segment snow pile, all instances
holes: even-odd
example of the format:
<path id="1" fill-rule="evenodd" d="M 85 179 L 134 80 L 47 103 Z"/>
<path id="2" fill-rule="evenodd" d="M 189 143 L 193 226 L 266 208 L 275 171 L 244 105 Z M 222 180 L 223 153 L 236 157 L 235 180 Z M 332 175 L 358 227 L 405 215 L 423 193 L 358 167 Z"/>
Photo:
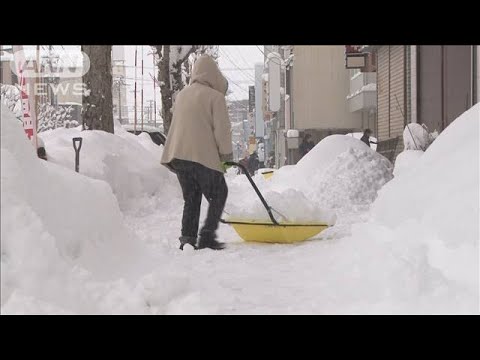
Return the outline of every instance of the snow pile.
<path id="1" fill-rule="evenodd" d="M 83 137 L 83 143 L 80 153 L 79 172 L 92 178 L 106 181 L 111 187 L 122 209 L 127 209 L 129 201 L 143 197 L 149 197 L 162 191 L 174 193 L 179 193 L 176 179 L 173 174 L 160 164 L 161 153 L 162 149 L 153 143 L 147 133 L 137 136 L 129 133 L 117 123 L 114 135 L 103 131 L 83 131 L 79 128 L 68 129 L 62 128 L 44 132 L 41 136 L 45 144 L 49 161 L 63 166 L 74 171 L 75 153 L 72 143 L 72 137 Z"/>
<path id="2" fill-rule="evenodd" d="M 316 203 L 323 208 L 335 209 L 343 212 L 354 206 L 368 206 L 374 201 L 378 190 L 392 178 L 392 165 L 387 159 L 374 151 L 356 138 L 342 135 L 331 135 L 321 141 L 293 167 L 276 171 L 271 181 L 273 187 L 283 189 L 290 187 L 297 188 L 305 194 L 307 198 Z"/>
<path id="3" fill-rule="evenodd" d="M 161 159 L 161 157 L 163 153 L 164 146 L 155 144 L 148 133 L 145 133 L 145 132 L 138 135 L 137 134 L 137 138 L 141 145 L 148 151 L 152 154 L 155 159 Z"/>
<path id="4" fill-rule="evenodd" d="M 2 106 L 1 121 L 1 297 L 2 313 L 80 313 L 142 311 L 139 298 L 131 295 L 134 286 L 127 281 L 135 281 L 137 271 L 143 271 L 149 263 L 148 257 L 129 229 L 123 225 L 123 217 L 109 185 L 102 181 L 94 180 L 54 164 L 38 159 L 20 124 L 11 112 Z M 121 301 L 115 300 L 115 296 L 126 299 Z"/>
<path id="5" fill-rule="evenodd" d="M 121 127 L 127 131 L 129 132 L 132 131 L 142 131 L 151 133 L 152 132 L 158 132 L 162 133 L 164 132 L 163 125 L 161 122 L 163 120 L 160 120 L 160 122 L 157 126 L 145 125 L 137 124 L 136 127 L 134 123 L 123 124 L 123 125 L 118 122 L 118 120 L 115 120 L 115 127 Z"/>
<path id="6" fill-rule="evenodd" d="M 386 183 L 392 179 L 392 165 L 387 159 L 366 147 L 366 149 L 361 150 L 352 148 L 336 157 L 324 171 L 317 171 L 310 179 L 310 185 L 309 189 L 305 189 L 307 196 L 311 199 L 329 208 L 344 211 L 357 206 L 368 206 L 376 199 L 377 193 Z"/>
<path id="7" fill-rule="evenodd" d="M 269 189 L 268 184 L 262 175 L 257 175 L 254 179 L 261 192 L 268 204 L 274 209 L 273 213 L 277 221 L 292 222 L 318 222 L 333 225 L 336 219 L 335 214 L 327 209 L 325 209 L 309 199 L 301 191 L 291 188 L 276 191 Z M 271 222 L 269 215 L 248 180 L 237 177 L 229 183 L 229 194 L 226 206 L 226 211 L 229 215 L 231 220 L 250 220 Z"/>
<path id="8" fill-rule="evenodd" d="M 322 140 L 306 155 L 296 164 L 296 168 L 302 175 L 306 175 L 314 169 L 326 169 L 329 164 L 335 160 L 337 156 L 351 149 L 356 149 L 362 151 L 371 150 L 367 145 L 357 139 L 342 135 L 331 135 Z"/>
<path id="9" fill-rule="evenodd" d="M 353 137 L 360 140 L 362 138 L 363 134 L 362 132 L 356 132 L 354 133 L 349 133 L 344 136 L 346 136 Z M 375 150 L 376 151 L 377 146 L 377 142 L 378 142 L 376 137 L 371 136 L 370 135 L 369 140 L 375 142 L 370 145 L 371 149 Z"/>
<path id="10" fill-rule="evenodd" d="M 363 223 L 359 217 L 351 229 L 351 236 L 332 236 L 330 240 L 306 242 L 296 247 L 262 248 L 262 256 L 254 257 L 254 250 L 245 257 L 246 265 L 234 264 L 245 277 L 242 301 L 238 306 L 246 312 L 288 313 L 395 314 L 478 313 L 479 295 L 479 141 L 480 105 L 476 105 L 449 126 L 424 153 L 407 151 L 403 155 L 400 162 L 407 166 L 400 170 L 401 175 L 388 182 L 378 193 L 377 199 L 373 202 L 371 212 Z M 329 183 L 335 185 L 333 174 L 338 173 L 337 182 L 342 182 L 342 164 L 355 163 L 352 159 L 360 154 L 357 148 L 338 154 L 321 177 L 330 170 L 332 175 Z M 283 170 L 284 174 L 296 174 L 296 165 Z M 255 307 L 242 306 L 248 299 L 256 303 Z M 226 299 L 219 297 L 218 302 L 226 305 Z M 262 183 L 256 179 L 260 186 L 266 186 L 269 182 Z M 247 279 L 255 278 L 255 282 L 247 283 Z M 272 253 L 276 254 L 274 260 L 269 259 Z M 309 201 L 313 198 L 307 194 Z"/>
<path id="11" fill-rule="evenodd" d="M 318 144 L 296 165 L 283 167 L 276 171 L 271 179 L 266 181 L 261 174 L 254 177 L 256 183 L 269 205 L 293 221 L 315 221 L 333 224 L 338 214 L 343 214 L 367 208 L 375 200 L 378 190 L 393 177 L 392 172 L 393 167 L 389 161 L 357 139 L 341 135 L 333 135 L 324 139 Z M 233 179 L 229 184 L 230 188 L 229 199 L 227 204 L 232 217 L 239 218 L 268 220 L 268 216 L 260 201 L 244 176 Z"/>
<path id="12" fill-rule="evenodd" d="M 398 177 L 399 175 L 414 169 L 418 162 L 418 161 L 424 153 L 422 150 L 405 150 L 396 157 L 395 161 L 395 165 L 393 173 L 395 177 Z"/>
<path id="13" fill-rule="evenodd" d="M 480 105 L 479 103 L 449 125 L 421 157 L 413 170 L 393 180 L 383 188 L 372 209 L 373 220 L 391 229 L 393 238 L 398 238 L 396 232 L 408 233 L 410 237 L 426 248 L 426 256 L 430 265 L 442 272 L 446 279 L 457 282 L 472 292 L 478 299 L 479 251 L 479 136 Z"/>
<path id="14" fill-rule="evenodd" d="M 418 123 L 409 123 L 405 128 L 403 134 L 404 146 L 405 150 L 420 150 L 425 151 L 428 147 L 432 140 L 426 128 Z"/>

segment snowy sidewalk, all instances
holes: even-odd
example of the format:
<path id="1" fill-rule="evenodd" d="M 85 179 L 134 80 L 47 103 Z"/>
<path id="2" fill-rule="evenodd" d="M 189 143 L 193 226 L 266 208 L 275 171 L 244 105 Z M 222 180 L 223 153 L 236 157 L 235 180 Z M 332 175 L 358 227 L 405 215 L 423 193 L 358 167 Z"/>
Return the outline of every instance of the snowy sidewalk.
<path id="1" fill-rule="evenodd" d="M 337 224 L 313 239 L 297 244 L 284 245 L 244 243 L 230 227 L 221 224 L 218 238 L 228 243 L 225 250 L 178 250 L 183 202 L 176 178 L 158 163 L 158 151 L 146 139 L 119 131 L 114 135 L 98 131 L 81 132 L 84 139 L 79 175 L 74 172 L 71 139 L 80 129 L 58 129 L 45 135 L 49 162 L 39 160 L 16 119 L 2 110 L 1 152 L 2 196 L 1 313 L 152 314 L 256 314 L 479 313 L 478 203 L 479 193 L 478 125 L 480 105 L 476 105 L 445 129 L 425 153 L 402 157 L 402 169 L 392 181 L 387 164 L 358 140 L 347 137 L 326 137 L 297 168 L 291 167 L 277 172 L 269 182 L 257 179 L 262 192 L 271 204 L 283 213 L 290 211 L 297 220 L 328 216 L 332 208 L 337 214 Z M 228 210 L 255 218 L 267 215 L 243 177 L 233 177 L 228 180 L 230 188 Z"/>

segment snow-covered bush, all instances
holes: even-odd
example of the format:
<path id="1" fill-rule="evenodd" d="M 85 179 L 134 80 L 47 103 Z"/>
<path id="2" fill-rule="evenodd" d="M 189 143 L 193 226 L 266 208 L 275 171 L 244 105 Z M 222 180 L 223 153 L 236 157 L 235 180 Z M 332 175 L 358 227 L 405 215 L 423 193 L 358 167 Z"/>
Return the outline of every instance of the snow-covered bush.
<path id="1" fill-rule="evenodd" d="M 12 85 L 1 84 L 0 89 L 0 93 L 1 101 L 16 117 L 20 121 L 22 121 L 21 105 L 20 92 L 18 88 Z"/>
<path id="2" fill-rule="evenodd" d="M 79 124 L 76 120 L 72 120 L 71 112 L 73 111 L 73 107 L 56 107 L 46 103 L 42 103 L 39 107 L 38 124 L 37 131 L 40 132 L 57 128 L 62 127 L 70 128 L 79 126 Z M 20 91 L 16 86 L 4 84 L 1 84 L 0 89 L 1 102 L 13 113 L 19 121 L 22 121 L 22 114 L 21 95 Z"/>
<path id="3" fill-rule="evenodd" d="M 38 120 L 38 132 L 42 132 L 48 130 L 52 130 L 60 127 L 64 127 L 68 128 L 75 127 L 79 125 L 77 121 L 72 119 L 71 113 L 73 109 L 72 107 L 55 107 L 49 104 L 45 103 L 40 105 L 40 110 Z"/>

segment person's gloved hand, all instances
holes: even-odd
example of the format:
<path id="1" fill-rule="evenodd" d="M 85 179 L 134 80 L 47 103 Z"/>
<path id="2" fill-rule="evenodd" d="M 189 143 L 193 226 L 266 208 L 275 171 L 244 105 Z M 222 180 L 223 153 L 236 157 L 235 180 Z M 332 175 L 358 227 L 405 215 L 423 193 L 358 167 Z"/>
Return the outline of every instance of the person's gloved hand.
<path id="1" fill-rule="evenodd" d="M 229 168 L 233 166 L 231 165 L 227 165 L 227 163 L 226 162 L 222 162 L 221 165 L 224 171 L 225 174 Z"/>

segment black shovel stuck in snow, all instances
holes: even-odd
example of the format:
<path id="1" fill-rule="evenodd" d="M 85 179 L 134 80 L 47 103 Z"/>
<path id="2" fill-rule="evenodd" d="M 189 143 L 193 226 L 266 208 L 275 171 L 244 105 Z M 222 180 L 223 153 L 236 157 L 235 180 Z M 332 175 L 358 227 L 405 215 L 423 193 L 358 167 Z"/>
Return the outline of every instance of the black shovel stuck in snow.
<path id="1" fill-rule="evenodd" d="M 75 152 L 75 171 L 78 172 L 79 172 L 79 159 L 80 151 L 82 144 L 82 138 L 80 137 L 76 137 L 72 139 L 73 145 Z"/>

